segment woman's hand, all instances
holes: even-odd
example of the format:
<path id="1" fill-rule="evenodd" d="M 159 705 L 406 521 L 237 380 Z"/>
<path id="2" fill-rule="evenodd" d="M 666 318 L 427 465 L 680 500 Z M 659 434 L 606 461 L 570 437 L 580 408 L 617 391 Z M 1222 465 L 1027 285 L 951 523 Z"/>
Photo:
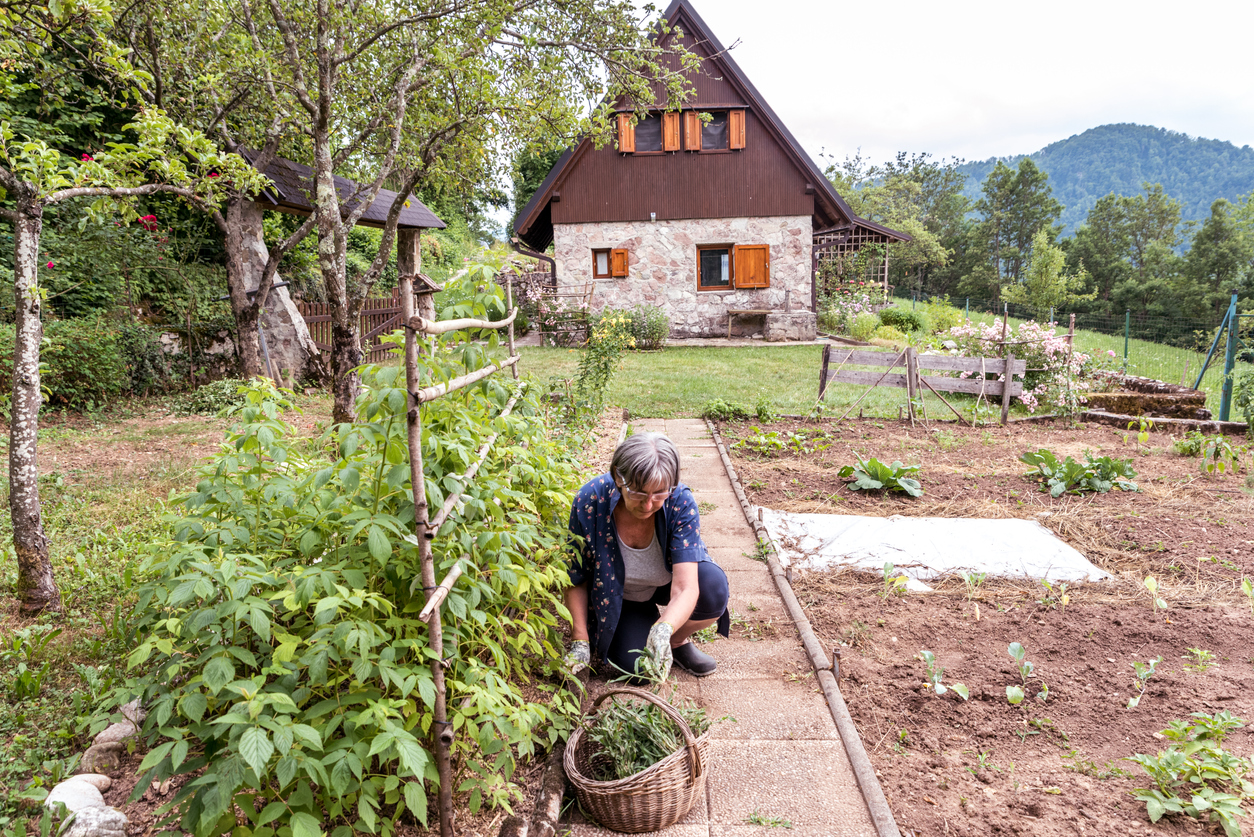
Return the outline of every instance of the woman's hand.
<path id="1" fill-rule="evenodd" d="M 648 635 L 644 651 L 651 656 L 654 662 L 653 671 L 656 677 L 657 682 L 665 681 L 669 675 L 673 660 L 672 651 L 670 641 L 675 628 L 667 621 L 659 621 L 652 626 Z"/>

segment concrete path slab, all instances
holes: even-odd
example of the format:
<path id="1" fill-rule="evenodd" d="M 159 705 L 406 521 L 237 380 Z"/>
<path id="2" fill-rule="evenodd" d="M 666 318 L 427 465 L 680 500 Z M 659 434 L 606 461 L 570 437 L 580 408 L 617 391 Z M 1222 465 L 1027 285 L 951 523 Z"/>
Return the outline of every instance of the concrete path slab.
<path id="1" fill-rule="evenodd" d="M 715 443 L 703 420 L 630 419 L 634 431 L 650 430 L 667 434 L 681 450 L 682 480 L 692 488 L 699 503 L 712 504 L 701 516 L 701 535 L 715 561 L 727 571 L 735 622 L 731 636 L 700 645 L 719 662 L 717 671 L 699 679 L 676 670 L 677 692 L 702 704 L 712 719 L 731 714 L 737 720 L 716 725 L 711 734 L 706 795 L 683 820 L 655 837 L 858 837 L 876 837 L 876 831 L 827 704 L 767 566 L 757 558 L 757 540 L 730 485 Z M 613 833 L 586 822 L 576 811 L 569 818 L 570 833 L 576 837 L 610 837 Z M 782 818 L 776 826 L 757 824 L 764 816 Z M 593 690 L 599 693 L 606 687 L 594 680 Z"/>

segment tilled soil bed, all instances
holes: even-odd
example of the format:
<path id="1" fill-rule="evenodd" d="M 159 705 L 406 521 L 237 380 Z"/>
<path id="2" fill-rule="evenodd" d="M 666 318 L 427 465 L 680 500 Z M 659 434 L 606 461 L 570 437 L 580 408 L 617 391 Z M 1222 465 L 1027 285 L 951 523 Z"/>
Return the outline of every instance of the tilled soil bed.
<path id="1" fill-rule="evenodd" d="M 760 456 L 741 447 L 730 451 L 751 503 L 785 510 L 842 514 L 1036 518 L 1115 577 L 1113 581 L 1069 587 L 1067 606 L 1042 601 L 1046 589 L 1030 582 L 989 579 L 972 592 L 958 579 L 942 580 L 931 595 L 885 595 L 881 578 L 864 572 L 794 573 L 794 586 L 818 635 L 829 647 L 841 645 L 841 688 L 904 835 L 1098 835 L 1222 833 L 1219 828 L 1176 815 L 1151 826 L 1145 809 L 1127 791 L 1152 784 L 1140 767 L 1123 759 L 1135 753 L 1156 754 L 1168 745 L 1160 733 L 1174 719 L 1223 711 L 1254 722 L 1254 616 L 1238 585 L 1242 576 L 1254 576 L 1254 501 L 1244 493 L 1245 474 L 1218 478 L 1200 475 L 1197 461 L 1172 454 L 1170 435 L 1152 433 L 1146 445 L 1104 426 L 1027 425 L 982 429 L 933 424 L 931 429 L 878 420 L 831 424 L 788 422 L 760 427 L 790 440 L 785 451 Z M 1019 454 L 1042 447 L 1083 460 L 1083 451 L 1132 459 L 1142 491 L 1052 499 L 1027 478 Z M 847 490 L 836 472 L 856 454 L 922 465 L 923 498 L 887 497 Z M 933 651 L 946 683 L 963 682 L 970 690 L 970 701 L 926 690 L 921 650 Z M 1007 648 L 1011 642 L 1022 643 L 1035 666 L 1019 706 L 1008 704 L 1005 688 L 1021 681 Z M 1138 707 L 1125 708 L 1136 691 L 1132 663 L 1163 658 Z M 1229 735 L 1225 747 L 1242 756 L 1254 755 L 1254 730 L 1246 728 Z M 1158 578 L 1169 610 L 1155 612 L 1141 581 L 1150 574 Z M 757 434 L 747 423 L 721 426 L 726 443 Z M 1195 665 L 1198 655 L 1189 649 L 1210 652 L 1209 665 Z"/>

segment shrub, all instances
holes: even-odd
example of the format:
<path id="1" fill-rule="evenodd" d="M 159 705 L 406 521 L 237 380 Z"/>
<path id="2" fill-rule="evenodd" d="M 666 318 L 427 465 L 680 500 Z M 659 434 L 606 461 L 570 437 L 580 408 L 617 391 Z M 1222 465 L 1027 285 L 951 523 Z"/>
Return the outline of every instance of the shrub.
<path id="1" fill-rule="evenodd" d="M 906 342 L 906 335 L 896 327 L 888 325 L 881 325 L 876 329 L 872 335 L 872 339 L 895 343 Z"/>
<path id="2" fill-rule="evenodd" d="M 745 420 L 754 414 L 742 406 L 726 402 L 721 399 L 714 399 L 706 402 L 701 408 L 700 415 L 705 419 L 726 421 L 733 420 Z"/>
<path id="3" fill-rule="evenodd" d="M 229 378 L 202 385 L 192 392 L 184 393 L 175 398 L 172 405 L 173 412 L 179 415 L 215 415 L 243 405 L 247 400 L 246 389 L 250 383 L 246 380 Z"/>
<path id="4" fill-rule="evenodd" d="M 926 316 L 921 312 L 900 308 L 895 306 L 880 310 L 879 316 L 882 323 L 896 328 L 903 332 L 929 332 Z"/>
<path id="5" fill-rule="evenodd" d="M 1074 411 L 1085 394 L 1104 375 L 1103 366 L 1113 359 L 1109 356 L 1098 358 L 1083 352 L 1072 351 L 1065 335 L 1058 334 L 1054 328 L 1031 321 L 1025 321 L 1007 331 L 1007 340 L 1016 342 L 1013 348 L 1016 358 L 1025 360 L 1028 371 L 1024 378 L 1024 389 L 1019 399 L 1031 412 L 1042 408 Z M 971 322 L 951 328 L 945 336 L 959 344 L 958 354 L 967 357 L 987 357 L 1000 355 L 1003 323 L 999 318 L 990 323 Z"/>
<path id="6" fill-rule="evenodd" d="M 104 316 L 95 316 L 63 320 L 51 320 L 44 324 L 44 342 L 40 350 L 41 384 L 45 391 L 47 404 L 81 411 L 98 409 L 129 390 L 129 383 L 122 352 L 119 346 L 116 331 Z M 0 329 L 0 378 L 11 386 L 14 360 L 15 325 L 2 325 Z"/>
<path id="7" fill-rule="evenodd" d="M 963 311 L 949 304 L 948 297 L 943 297 L 937 300 L 931 300 L 922 306 L 922 312 L 929 326 L 930 333 L 937 334 L 946 332 L 954 327 L 962 324 L 965 320 Z"/>
<path id="8" fill-rule="evenodd" d="M 169 521 L 169 535 L 150 547 L 133 615 L 141 641 L 127 660 L 138 676 L 111 696 L 118 701 L 141 695 L 148 708 L 142 785 L 177 775 L 195 775 L 173 797 L 167 825 L 201 837 L 232 831 L 243 816 L 252 835 L 394 833 L 401 818 L 427 822 L 427 797 L 439 780 L 428 744 L 435 694 L 427 623 L 417 617 L 425 597 L 409 482 L 403 367 L 366 367 L 357 422 L 334 427 L 311 452 L 280 414 L 286 403 L 267 381 L 254 383 L 226 444 Z M 566 517 L 580 477 L 571 452 L 554 444 L 536 396 L 524 393 L 511 417 L 498 417 L 509 391 L 494 379 L 423 407 L 423 451 L 428 502 L 438 509 L 452 490 L 463 500 L 432 542 L 438 579 L 461 560 L 465 573 L 446 598 L 443 653 L 459 785 L 473 811 L 519 797 L 511 778 L 518 760 L 563 739 L 579 703 L 547 682 L 561 652 L 559 589 L 566 583 Z M 446 380 L 485 359 L 480 346 L 426 358 L 425 377 Z M 490 433 L 502 433 L 476 479 L 468 486 L 455 479 Z"/>
<path id="9" fill-rule="evenodd" d="M 641 305 L 629 310 L 616 313 L 626 316 L 628 323 L 628 329 L 635 342 L 635 348 L 639 350 L 653 350 L 662 348 L 670 333 L 670 321 L 664 310 L 658 307 Z"/>
<path id="10" fill-rule="evenodd" d="M 884 302 L 884 294 L 882 288 L 876 287 L 869 290 L 861 289 L 856 292 L 839 291 L 824 298 L 819 318 L 823 328 L 838 333 L 849 334 L 854 320 L 859 314 L 868 313 L 874 314 L 875 310 Z"/>
<path id="11" fill-rule="evenodd" d="M 872 312 L 861 312 L 854 317 L 848 329 L 850 336 L 859 341 L 868 342 L 875 333 L 881 326 L 880 316 Z"/>

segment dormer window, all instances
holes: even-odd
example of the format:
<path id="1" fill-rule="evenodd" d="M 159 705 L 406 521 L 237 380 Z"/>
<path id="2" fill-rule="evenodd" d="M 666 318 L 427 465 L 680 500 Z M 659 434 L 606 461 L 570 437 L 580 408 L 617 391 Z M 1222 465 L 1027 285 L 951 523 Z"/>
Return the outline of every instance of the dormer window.
<path id="1" fill-rule="evenodd" d="M 633 124 L 631 114 L 619 113 L 617 117 L 618 137 L 618 152 L 626 154 L 652 154 L 682 150 L 714 152 L 743 149 L 745 145 L 746 124 L 745 111 L 740 109 L 704 112 L 698 109 L 682 112 L 649 113 Z M 702 113 L 708 113 L 709 121 L 702 121 Z"/>

